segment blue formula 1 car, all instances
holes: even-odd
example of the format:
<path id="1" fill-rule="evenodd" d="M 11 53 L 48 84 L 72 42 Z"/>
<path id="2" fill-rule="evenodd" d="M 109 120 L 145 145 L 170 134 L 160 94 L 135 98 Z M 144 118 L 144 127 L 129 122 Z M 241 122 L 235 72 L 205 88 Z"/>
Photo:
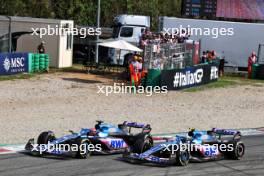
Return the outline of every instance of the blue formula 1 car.
<path id="1" fill-rule="evenodd" d="M 200 162 L 218 160 L 226 158 L 236 159 L 237 160 L 243 157 L 245 151 L 245 147 L 241 140 L 241 133 L 238 131 L 229 130 L 213 128 L 212 130 L 208 131 L 197 131 L 193 129 L 189 131 L 187 136 L 177 136 L 172 139 L 167 139 L 166 138 L 167 142 L 161 143 L 142 153 L 135 153 L 128 151 L 123 154 L 124 159 L 132 163 L 143 162 L 148 162 L 160 164 L 170 164 L 181 166 L 188 165 L 189 161 L 196 162 Z"/>
<path id="2" fill-rule="evenodd" d="M 28 151 L 32 154 L 41 155 L 60 155 L 64 156 L 67 155 L 79 158 L 86 158 L 92 153 L 112 154 L 113 153 L 122 153 L 129 148 L 132 152 L 141 153 L 149 149 L 153 146 L 153 142 L 152 138 L 150 134 L 151 128 L 149 124 L 142 124 L 134 122 L 129 122 L 125 121 L 124 123 L 117 126 L 111 124 L 105 123 L 102 121 L 98 121 L 94 128 L 86 128 L 82 129 L 79 133 L 75 133 L 70 130 L 71 134 L 58 138 L 57 139 L 52 131 L 48 131 L 42 132 L 39 136 L 37 140 L 37 144 L 34 144 L 34 139 L 29 140 L 25 147 L 26 151 Z M 132 129 L 139 129 L 139 133 L 132 133 Z"/>

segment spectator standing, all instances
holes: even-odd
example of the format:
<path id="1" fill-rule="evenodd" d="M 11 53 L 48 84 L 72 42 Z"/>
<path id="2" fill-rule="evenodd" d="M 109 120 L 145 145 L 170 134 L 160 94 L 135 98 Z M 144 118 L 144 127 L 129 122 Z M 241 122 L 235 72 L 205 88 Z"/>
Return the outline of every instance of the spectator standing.
<path id="1" fill-rule="evenodd" d="M 256 53 L 253 51 L 251 55 L 248 59 L 248 78 L 251 78 L 252 72 L 252 65 L 256 63 L 257 61 Z"/>
<path id="2" fill-rule="evenodd" d="M 207 62 L 210 62 L 211 60 L 211 56 L 212 58 L 211 54 L 212 53 L 208 50 L 207 49 L 206 54 Z"/>
<path id="3" fill-rule="evenodd" d="M 219 66 L 219 76 L 223 76 L 224 74 L 224 66 L 226 62 L 225 59 L 224 52 L 223 50 L 222 55 L 220 59 Z"/>
<path id="4" fill-rule="evenodd" d="M 216 58 L 216 52 L 213 50 L 211 53 L 211 60 L 217 59 Z"/>
<path id="5" fill-rule="evenodd" d="M 43 40 L 40 45 L 39 45 L 37 49 L 38 49 L 38 53 L 40 54 L 44 54 L 45 52 L 45 47 L 44 46 L 45 42 Z"/>
<path id="6" fill-rule="evenodd" d="M 205 63 L 207 59 L 207 56 L 205 51 L 204 50 L 201 58 L 201 63 Z"/>
<path id="7" fill-rule="evenodd" d="M 151 32 L 149 27 L 146 27 L 144 34 L 148 36 L 151 36 L 152 34 L 152 32 Z"/>
<path id="8" fill-rule="evenodd" d="M 147 45 L 147 41 L 144 35 L 143 35 L 140 40 L 140 48 L 144 50 L 146 45 Z"/>
<path id="9" fill-rule="evenodd" d="M 138 84 L 138 79 L 137 72 L 138 74 L 137 66 L 138 62 L 137 60 L 137 56 L 135 55 L 134 54 L 132 62 L 129 64 L 129 68 L 130 74 L 131 85 L 133 85 L 137 86 Z"/>

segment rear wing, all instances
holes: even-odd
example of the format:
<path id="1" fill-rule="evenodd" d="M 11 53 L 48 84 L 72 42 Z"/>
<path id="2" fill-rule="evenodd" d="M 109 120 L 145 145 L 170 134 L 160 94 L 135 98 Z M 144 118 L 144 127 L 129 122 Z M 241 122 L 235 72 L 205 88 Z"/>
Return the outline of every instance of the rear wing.
<path id="1" fill-rule="evenodd" d="M 142 128 L 143 132 L 145 131 L 149 131 L 150 133 L 151 129 L 150 124 L 146 124 L 142 123 L 132 122 L 124 121 L 122 125 L 127 127 L 134 128 Z"/>
<path id="2" fill-rule="evenodd" d="M 130 122 L 124 121 L 123 124 L 124 126 L 136 128 L 150 128 L 150 125 L 148 124 L 134 122 Z"/>
<path id="3" fill-rule="evenodd" d="M 213 127 L 212 132 L 220 136 L 224 135 L 225 136 L 233 136 L 233 139 L 240 139 L 241 137 L 241 132 L 237 130 L 230 130 L 224 129 L 214 128 Z"/>

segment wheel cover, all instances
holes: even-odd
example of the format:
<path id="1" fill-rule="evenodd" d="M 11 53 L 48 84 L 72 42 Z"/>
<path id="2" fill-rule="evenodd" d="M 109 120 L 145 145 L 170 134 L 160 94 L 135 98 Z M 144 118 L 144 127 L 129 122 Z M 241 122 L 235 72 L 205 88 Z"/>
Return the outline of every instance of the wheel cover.
<path id="1" fill-rule="evenodd" d="M 188 162 L 189 158 L 189 153 L 187 151 L 183 151 L 185 152 L 182 152 L 180 157 L 183 162 Z"/>
<path id="2" fill-rule="evenodd" d="M 243 145 L 238 145 L 237 148 L 237 153 L 239 157 L 242 157 L 244 154 L 244 149 Z"/>
<path id="3" fill-rule="evenodd" d="M 81 155 L 85 156 L 89 154 L 90 151 L 89 151 L 89 143 L 88 142 L 85 142 L 81 145 L 82 154 Z M 85 152 L 84 151 L 85 151 Z M 84 152 L 84 153 L 83 152 Z"/>

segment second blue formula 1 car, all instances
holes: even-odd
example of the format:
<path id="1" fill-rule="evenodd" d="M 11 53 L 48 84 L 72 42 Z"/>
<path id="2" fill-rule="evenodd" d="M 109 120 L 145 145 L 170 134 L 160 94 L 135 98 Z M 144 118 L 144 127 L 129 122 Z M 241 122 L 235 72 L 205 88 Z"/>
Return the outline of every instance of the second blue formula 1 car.
<path id="1" fill-rule="evenodd" d="M 71 130 L 71 134 L 58 138 L 57 139 L 52 131 L 48 131 L 42 132 L 39 136 L 36 144 L 34 144 L 34 139 L 30 139 L 26 145 L 25 149 L 31 153 L 35 154 L 50 155 L 67 155 L 74 156 L 80 158 L 86 158 L 92 153 L 100 153 L 107 154 L 118 153 L 122 153 L 128 149 L 132 151 L 137 153 L 141 153 L 149 149 L 153 146 L 153 142 L 152 138 L 150 134 L 151 128 L 149 124 L 144 124 L 133 122 L 129 122 L 125 121 L 124 123 L 117 126 L 111 124 L 105 123 L 102 121 L 98 121 L 94 128 L 86 128 L 82 129 L 79 133 L 75 133 Z M 139 133 L 132 133 L 132 129 L 139 129 Z M 54 146 L 51 151 L 50 146 Z M 53 149 L 55 145 L 56 149 Z"/>
<path id="2" fill-rule="evenodd" d="M 212 130 L 208 131 L 197 131 L 193 129 L 189 131 L 187 136 L 175 136 L 177 137 L 171 140 L 167 139 L 167 142 L 159 144 L 146 151 L 142 153 L 138 153 L 128 152 L 123 155 L 126 160 L 133 163 L 138 162 L 148 162 L 160 164 L 173 164 L 181 166 L 188 165 L 189 161 L 196 162 L 200 162 L 216 160 L 225 159 L 223 158 L 239 159 L 243 157 L 245 151 L 245 147 L 241 140 L 241 133 L 238 131 L 229 130 L 213 128 Z"/>

